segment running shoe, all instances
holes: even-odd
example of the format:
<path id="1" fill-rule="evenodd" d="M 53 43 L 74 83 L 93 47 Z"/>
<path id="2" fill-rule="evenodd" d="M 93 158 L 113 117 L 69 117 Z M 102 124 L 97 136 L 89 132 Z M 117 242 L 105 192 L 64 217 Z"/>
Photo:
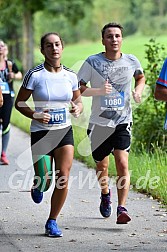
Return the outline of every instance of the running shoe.
<path id="1" fill-rule="evenodd" d="M 3 165 L 9 165 L 9 160 L 8 160 L 5 152 L 2 152 L 1 157 L 1 159 L 0 160 Z"/>
<path id="2" fill-rule="evenodd" d="M 49 237 L 61 237 L 63 236 L 62 232 L 59 228 L 56 222 L 57 221 L 53 219 L 49 219 L 46 223 L 45 228 L 45 235 L 47 235 Z"/>
<path id="3" fill-rule="evenodd" d="M 128 216 L 128 212 L 126 208 L 122 206 L 118 206 L 117 209 L 117 222 L 115 223 L 120 224 L 127 224 L 130 220 L 131 222 L 131 219 L 129 215 Z"/>
<path id="4" fill-rule="evenodd" d="M 41 192 L 37 189 L 39 188 L 32 188 L 31 191 L 31 196 L 34 202 L 38 204 L 42 201 L 43 197 L 43 192 Z"/>
<path id="5" fill-rule="evenodd" d="M 110 216 L 111 214 L 111 202 L 110 198 L 111 198 L 110 194 L 110 190 L 109 189 L 109 194 L 106 195 L 102 194 L 101 195 L 100 211 L 101 215 L 106 218 Z"/>

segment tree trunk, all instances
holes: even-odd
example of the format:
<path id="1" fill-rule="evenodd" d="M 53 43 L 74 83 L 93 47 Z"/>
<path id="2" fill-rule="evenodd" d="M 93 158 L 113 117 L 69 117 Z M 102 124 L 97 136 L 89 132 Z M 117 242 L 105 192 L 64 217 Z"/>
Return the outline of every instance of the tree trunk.
<path id="1" fill-rule="evenodd" d="M 24 6 L 23 17 L 23 61 L 22 59 L 23 65 L 23 74 L 29 70 L 29 69 L 33 67 L 34 63 L 34 57 L 33 59 L 34 51 L 34 47 L 33 30 L 33 15 L 29 9 Z"/>

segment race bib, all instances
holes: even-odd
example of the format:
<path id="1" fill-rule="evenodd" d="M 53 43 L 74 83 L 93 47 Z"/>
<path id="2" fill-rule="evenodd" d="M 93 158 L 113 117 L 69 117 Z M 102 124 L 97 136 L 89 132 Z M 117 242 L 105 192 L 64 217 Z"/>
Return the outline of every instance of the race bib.
<path id="1" fill-rule="evenodd" d="M 51 115 L 51 118 L 49 122 L 47 123 L 50 125 L 56 125 L 56 124 L 58 125 L 66 123 L 66 109 L 64 108 L 62 109 L 50 109 L 48 113 Z"/>
<path id="2" fill-rule="evenodd" d="M 105 110 L 109 111 L 114 110 L 122 110 L 124 107 L 124 92 L 117 92 L 113 93 L 109 94 L 111 95 L 102 96 L 101 99 L 101 110 Z"/>
<path id="3" fill-rule="evenodd" d="M 6 82 L 0 82 L 1 90 L 2 90 L 2 94 L 10 94 L 9 84 Z"/>

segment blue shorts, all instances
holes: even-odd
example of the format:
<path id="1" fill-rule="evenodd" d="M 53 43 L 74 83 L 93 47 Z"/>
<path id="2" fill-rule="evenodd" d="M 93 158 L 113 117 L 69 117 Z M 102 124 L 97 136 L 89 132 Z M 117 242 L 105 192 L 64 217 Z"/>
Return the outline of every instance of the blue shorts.
<path id="1" fill-rule="evenodd" d="M 53 156 L 53 154 L 54 150 L 61 147 L 65 145 L 74 145 L 73 133 L 72 126 L 67 127 L 62 129 L 54 130 L 47 131 L 49 130 L 44 130 L 33 132 L 31 132 L 31 145 L 32 155 L 48 155 Z"/>
<path id="2" fill-rule="evenodd" d="M 87 133 L 90 139 L 92 152 L 93 159 L 97 162 L 101 161 L 107 156 L 115 150 L 125 150 L 128 152 L 130 151 L 131 137 L 131 129 L 132 123 L 128 124 L 122 124 L 118 125 L 114 128 L 102 126 L 90 124 Z"/>

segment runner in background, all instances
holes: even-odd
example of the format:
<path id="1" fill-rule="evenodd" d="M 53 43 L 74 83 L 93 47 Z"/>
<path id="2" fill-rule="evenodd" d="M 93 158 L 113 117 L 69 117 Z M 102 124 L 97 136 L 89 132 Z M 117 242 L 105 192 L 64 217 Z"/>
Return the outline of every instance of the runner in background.
<path id="1" fill-rule="evenodd" d="M 167 57 L 164 62 L 158 78 L 156 82 L 155 93 L 154 92 L 155 99 L 163 101 L 166 101 L 167 103 Z"/>
<path id="2" fill-rule="evenodd" d="M 0 116 L 2 132 L 2 145 L 1 156 L 0 158 L 1 164 L 8 165 L 9 161 L 6 155 L 10 134 L 10 121 L 14 98 L 13 80 L 19 80 L 22 78 L 22 74 L 19 70 L 16 64 L 12 61 L 7 59 L 8 49 L 6 44 L 1 40 L 0 41 L 0 84 L 3 96 L 3 104 L 1 108 L 0 109 Z"/>
<path id="3" fill-rule="evenodd" d="M 164 101 L 167 102 L 167 57 L 164 62 L 158 78 L 156 82 L 155 90 L 154 95 L 155 99 L 160 101 Z M 167 113 L 166 113 L 164 125 L 164 129 L 167 130 Z M 166 105 L 167 107 L 167 104 Z"/>

